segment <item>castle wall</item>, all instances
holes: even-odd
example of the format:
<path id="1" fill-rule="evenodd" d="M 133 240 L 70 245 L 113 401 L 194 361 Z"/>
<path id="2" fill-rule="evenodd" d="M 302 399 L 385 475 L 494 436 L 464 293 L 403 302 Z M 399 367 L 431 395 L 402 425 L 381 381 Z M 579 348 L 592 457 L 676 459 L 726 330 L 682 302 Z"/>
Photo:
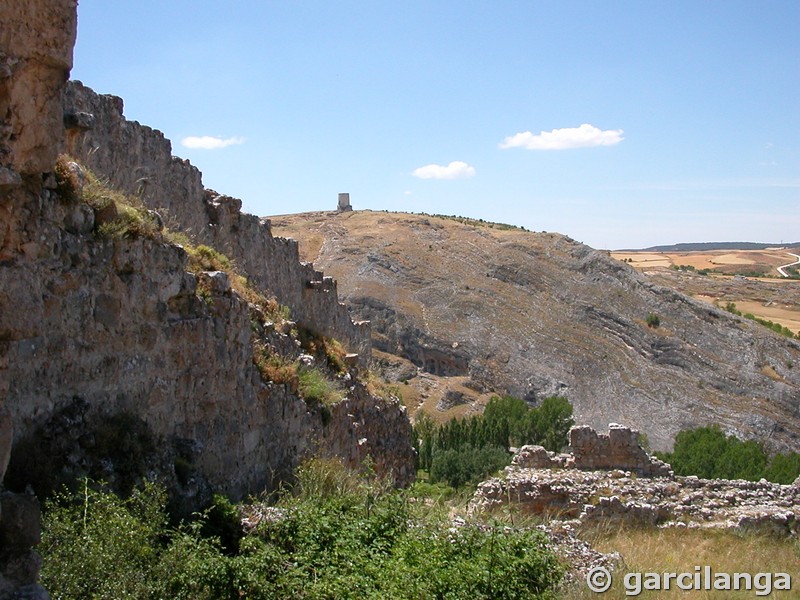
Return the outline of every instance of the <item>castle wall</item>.
<path id="1" fill-rule="evenodd" d="M 200 243 L 211 245 L 234 260 L 256 287 L 273 292 L 280 302 L 291 308 L 293 319 L 321 334 L 338 339 L 353 353 L 358 353 L 366 363 L 370 352 L 370 330 L 367 322 L 353 323 L 345 305 L 339 302 L 335 282 L 299 259 L 296 241 L 273 237 L 268 220 L 242 212 L 240 200 L 204 189 L 200 172 L 187 161 L 173 156 L 170 141 L 159 131 L 124 118 L 122 98 L 98 94 L 79 82 L 70 81 L 65 88 L 63 104 L 67 131 L 64 150 L 119 190 L 139 196 L 149 208 L 162 212 L 169 226 L 187 231 Z"/>
<path id="2" fill-rule="evenodd" d="M 169 142 L 157 131 L 123 119 L 121 99 L 97 95 L 78 83 L 64 89 L 75 35 L 75 1 L 43 0 L 0 4 L 0 93 L 2 125 L 0 144 L 0 422 L 0 463 L 10 458 L 10 474 L 24 442 L 34 449 L 46 440 L 32 439 L 69 406 L 85 406 L 85 422 L 99 422 L 103 416 L 125 413 L 142 420 L 155 439 L 167 445 L 180 441 L 194 448 L 193 462 L 215 488 L 234 497 L 261 491 L 289 472 L 310 451 L 339 456 L 354 466 L 369 454 L 378 468 L 402 484 L 414 477 L 409 423 L 399 402 L 373 398 L 356 384 L 326 418 L 286 386 L 264 381 L 253 363 L 250 312 L 245 302 L 228 289 L 216 290 L 207 303 L 196 297 L 197 277 L 187 272 L 185 251 L 156 237 L 97 236 L 92 208 L 59 192 L 54 171 L 56 154 L 67 149 L 113 183 L 167 212 L 202 241 L 230 254 L 258 286 L 271 290 L 292 309 L 294 318 L 315 331 L 338 338 L 366 356 L 369 350 L 369 326 L 353 324 L 337 298 L 335 282 L 298 261 L 296 242 L 272 237 L 268 223 L 240 212 L 240 202 L 204 191 L 199 172 L 186 162 L 171 157 Z M 66 455 L 42 458 L 82 463 L 81 455 L 96 443 L 91 434 L 68 422 L 54 433 L 65 441 Z M 62 94 L 72 109 L 63 122 Z"/>

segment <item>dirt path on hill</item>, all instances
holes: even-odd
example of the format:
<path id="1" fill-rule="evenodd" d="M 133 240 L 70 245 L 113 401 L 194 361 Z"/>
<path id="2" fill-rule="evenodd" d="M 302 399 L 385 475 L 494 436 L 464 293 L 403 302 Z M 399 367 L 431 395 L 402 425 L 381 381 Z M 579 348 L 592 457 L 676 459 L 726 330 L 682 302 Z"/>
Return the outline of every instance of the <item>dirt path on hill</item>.
<path id="1" fill-rule="evenodd" d="M 784 269 L 795 265 L 800 264 L 800 255 L 792 253 L 787 253 L 797 258 L 795 262 L 784 265 L 777 267 L 778 272 L 785 278 L 790 277 L 784 270 Z"/>

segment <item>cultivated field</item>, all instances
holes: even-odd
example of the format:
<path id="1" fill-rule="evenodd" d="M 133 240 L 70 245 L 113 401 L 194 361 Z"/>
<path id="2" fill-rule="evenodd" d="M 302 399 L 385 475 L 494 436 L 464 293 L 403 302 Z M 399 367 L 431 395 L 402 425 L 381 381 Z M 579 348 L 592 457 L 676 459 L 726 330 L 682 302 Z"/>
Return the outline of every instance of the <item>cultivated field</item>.
<path id="1" fill-rule="evenodd" d="M 795 334 L 800 333 L 800 280 L 782 277 L 777 269 L 794 261 L 800 250 L 796 248 L 777 248 L 764 250 L 729 250 L 682 252 L 613 252 L 612 257 L 627 263 L 651 277 L 657 282 L 677 289 L 698 299 L 724 307 L 731 301 L 739 311 L 778 323 L 792 330 Z M 709 271 L 705 276 L 697 273 L 704 270 Z"/>
<path id="2" fill-rule="evenodd" d="M 664 268 L 687 266 L 693 267 L 698 270 L 707 269 L 719 274 L 746 274 L 758 272 L 764 275 L 783 279 L 777 268 L 798 260 L 792 253 L 798 253 L 796 249 L 775 248 L 764 250 L 729 250 L 682 252 L 652 252 L 648 251 L 632 252 L 613 252 L 612 257 L 629 263 L 637 269 Z"/>

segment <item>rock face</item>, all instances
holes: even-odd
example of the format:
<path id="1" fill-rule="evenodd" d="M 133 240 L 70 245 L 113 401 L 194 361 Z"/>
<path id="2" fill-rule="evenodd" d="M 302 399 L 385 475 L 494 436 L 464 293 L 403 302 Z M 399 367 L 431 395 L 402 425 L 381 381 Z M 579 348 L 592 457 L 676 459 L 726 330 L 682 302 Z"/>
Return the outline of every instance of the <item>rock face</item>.
<path id="1" fill-rule="evenodd" d="M 62 87 L 72 65 L 72 49 L 76 33 L 75 0 L 32 0 L 28 2 L 5 2 L 0 5 L 0 140 L 0 265 L 5 265 L 9 257 L 24 255 L 37 243 L 19 228 L 29 215 L 25 198 L 30 197 L 22 188 L 41 189 L 41 173 L 52 169 L 63 136 L 62 115 L 59 102 Z M 39 502 L 31 495 L 6 492 L 0 488 L 0 599 L 15 598 L 46 600 L 50 596 L 37 583 L 41 560 L 33 548 L 39 542 L 41 533 Z M 3 331 L 0 335 L 0 485 L 3 481 L 11 454 L 15 431 L 13 403 L 8 400 L 12 383 L 9 376 L 8 335 Z M 25 312 L 0 300 L 0 320 L 8 321 Z"/>
<path id="2" fill-rule="evenodd" d="M 53 173 L 56 154 L 66 148 L 118 188 L 138 194 L 148 206 L 163 208 L 169 226 L 188 229 L 199 243 L 211 244 L 234 259 L 256 288 L 273 293 L 291 309 L 294 320 L 316 334 L 339 338 L 364 363 L 369 357 L 369 326 L 354 323 L 338 300 L 335 281 L 298 260 L 297 242 L 272 237 L 269 223 L 240 212 L 241 202 L 203 189 L 199 171 L 171 155 L 169 142 L 158 132 L 123 119 L 119 98 L 97 95 L 78 83 L 64 88 L 74 34 L 76 2 L 53 1 L 5 3 L 1 9 L 3 63 L 0 104 L 3 108 L 2 164 L 15 181 L 0 189 L 0 402 L 7 409 L 15 433 L 6 482 L 22 490 L 34 476 L 31 466 L 50 469 L 55 476 L 86 473 L 109 463 L 91 454 L 102 447 L 126 456 L 123 444 L 114 449 L 114 433 L 138 432 L 139 459 L 151 457 L 154 474 L 183 479 L 197 477 L 235 498 L 265 490 L 283 478 L 310 452 L 340 456 L 355 467 L 368 455 L 379 472 L 392 475 L 399 485 L 414 477 L 409 421 L 398 401 L 374 398 L 351 376 L 342 401 L 328 407 L 302 399 L 295 386 L 268 381 L 254 363 L 254 338 L 291 362 L 301 353 L 291 335 L 255 318 L 254 308 L 231 289 L 225 273 L 188 273 L 186 252 L 160 235 L 99 235 L 94 227 L 101 213 L 61 190 Z M 0 430 L 0 453 L 8 450 L 6 420 Z M 68 108 L 63 120 L 62 91 Z"/>
<path id="3" fill-rule="evenodd" d="M 412 361 L 419 369 L 443 377 L 466 376 L 485 391 L 508 393 L 535 403 L 553 394 L 567 397 L 574 407 L 576 422 L 600 429 L 612 421 L 627 423 L 646 434 L 653 449 L 667 450 L 680 430 L 714 424 L 741 438 L 761 440 L 772 450 L 783 452 L 800 450 L 800 368 L 800 342 L 659 285 L 628 266 L 565 236 L 455 218 L 369 211 L 310 214 L 273 217 L 273 231 L 302 240 L 307 258 L 338 280 L 340 292 L 359 317 L 371 320 L 375 349 Z M 650 313 L 659 317 L 659 327 L 646 324 Z"/>
<path id="4" fill-rule="evenodd" d="M 32 0 L 24 2 L 4 2 L 0 8 L 0 139 L 0 184 L 21 183 L 20 175 L 39 173 L 50 170 L 59 150 L 59 141 L 63 138 L 62 115 L 58 100 L 72 65 L 72 50 L 75 40 L 77 24 L 74 0 Z"/>
<path id="5" fill-rule="evenodd" d="M 41 534 L 40 507 L 37 499 L 30 495 L 5 492 L 0 489 L 0 599 L 23 597 L 35 599 L 45 599 L 49 597 L 37 582 L 42 560 L 33 548 L 39 543 Z M 0 486 L 2 484 L 9 458 L 13 439 L 13 426 L 9 412 L 0 403 Z"/>
<path id="6" fill-rule="evenodd" d="M 491 511 L 510 505 L 525 513 L 589 523 L 598 520 L 673 527 L 761 528 L 783 534 L 797 534 L 800 529 L 800 484 L 780 485 L 763 480 L 759 482 L 715 480 L 673 476 L 668 465 L 651 457 L 635 443 L 635 432 L 618 425 L 606 437 L 585 427 L 573 428 L 570 437 L 574 454 L 555 456 L 540 447 L 527 446 L 520 449 L 502 477 L 481 483 L 469 505 L 472 512 Z"/>

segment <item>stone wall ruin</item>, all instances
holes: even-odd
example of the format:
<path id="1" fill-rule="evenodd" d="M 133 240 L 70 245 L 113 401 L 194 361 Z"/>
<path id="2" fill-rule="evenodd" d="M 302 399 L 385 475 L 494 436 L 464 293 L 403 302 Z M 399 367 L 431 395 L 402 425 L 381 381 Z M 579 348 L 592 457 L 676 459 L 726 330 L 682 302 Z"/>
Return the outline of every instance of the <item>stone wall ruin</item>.
<path id="1" fill-rule="evenodd" d="M 668 465 L 649 456 L 636 442 L 636 432 L 621 425 L 611 425 L 608 435 L 598 433 L 588 427 L 575 427 L 570 431 L 571 453 L 555 454 L 539 446 L 525 446 L 519 449 L 502 477 L 493 478 L 479 485 L 470 503 L 470 512 L 489 512 L 503 508 L 513 508 L 523 513 L 584 524 L 599 521 L 607 521 L 664 527 L 699 527 L 764 530 L 782 535 L 797 535 L 800 531 L 800 478 L 791 485 L 782 485 L 766 481 L 716 480 L 674 476 Z"/>
<path id="2" fill-rule="evenodd" d="M 63 193 L 54 174 L 57 153 L 68 151 L 107 181 L 152 207 L 166 208 L 163 218 L 229 255 L 257 287 L 271 291 L 292 310 L 292 318 L 315 333 L 339 339 L 364 361 L 369 355 L 369 325 L 353 322 L 338 299 L 335 282 L 298 259 L 297 242 L 273 237 L 268 222 L 241 212 L 241 201 L 203 189 L 199 170 L 172 155 L 169 141 L 159 132 L 123 118 L 120 98 L 98 95 L 79 83 L 66 84 L 75 34 L 77 3 L 73 0 L 36 0 L 0 4 L 0 325 L 0 414 L 7 411 L 14 434 L 7 479 L 23 490 L 30 475 L 21 448 L 42 448 L 41 432 L 55 432 L 69 451 L 59 452 L 58 472 L 82 466 L 82 455 L 97 445 L 91 428 L 125 414 L 143 426 L 171 470 L 176 448 L 189 448 L 191 465 L 217 490 L 235 499 L 271 488 L 311 452 L 340 457 L 354 467 L 369 454 L 377 470 L 403 485 L 414 478 L 409 420 L 398 400 L 371 397 L 364 387 L 351 379 L 345 400 L 327 408 L 305 401 L 291 385 L 265 380 L 254 361 L 251 307 L 217 275 L 188 273 L 186 251 L 160 237 L 95 235 L 93 210 L 88 205 Z M 272 324 L 261 342 L 285 350 L 287 361 L 295 360 L 295 340 Z M 204 301 L 197 296 L 198 284 L 204 277 L 213 283 Z M 75 412 L 74 420 L 58 418 Z"/>
<path id="3" fill-rule="evenodd" d="M 185 160 L 173 156 L 170 141 L 159 131 L 126 119 L 123 114 L 123 100 L 115 96 L 98 94 L 80 82 L 70 80 L 63 92 L 63 113 L 67 131 L 63 150 L 121 191 L 138 196 L 147 207 L 162 213 L 168 227 L 188 232 L 196 242 L 212 246 L 232 259 L 256 287 L 272 292 L 282 304 L 292 307 L 292 319 L 316 333 L 337 339 L 352 353 L 360 354 L 362 364 L 367 364 L 370 351 L 370 326 L 366 321 L 353 322 L 345 305 L 339 302 L 335 281 L 326 277 L 311 264 L 300 262 L 297 241 L 272 236 L 270 221 L 242 212 L 242 201 L 204 188 L 200 171 Z"/>

